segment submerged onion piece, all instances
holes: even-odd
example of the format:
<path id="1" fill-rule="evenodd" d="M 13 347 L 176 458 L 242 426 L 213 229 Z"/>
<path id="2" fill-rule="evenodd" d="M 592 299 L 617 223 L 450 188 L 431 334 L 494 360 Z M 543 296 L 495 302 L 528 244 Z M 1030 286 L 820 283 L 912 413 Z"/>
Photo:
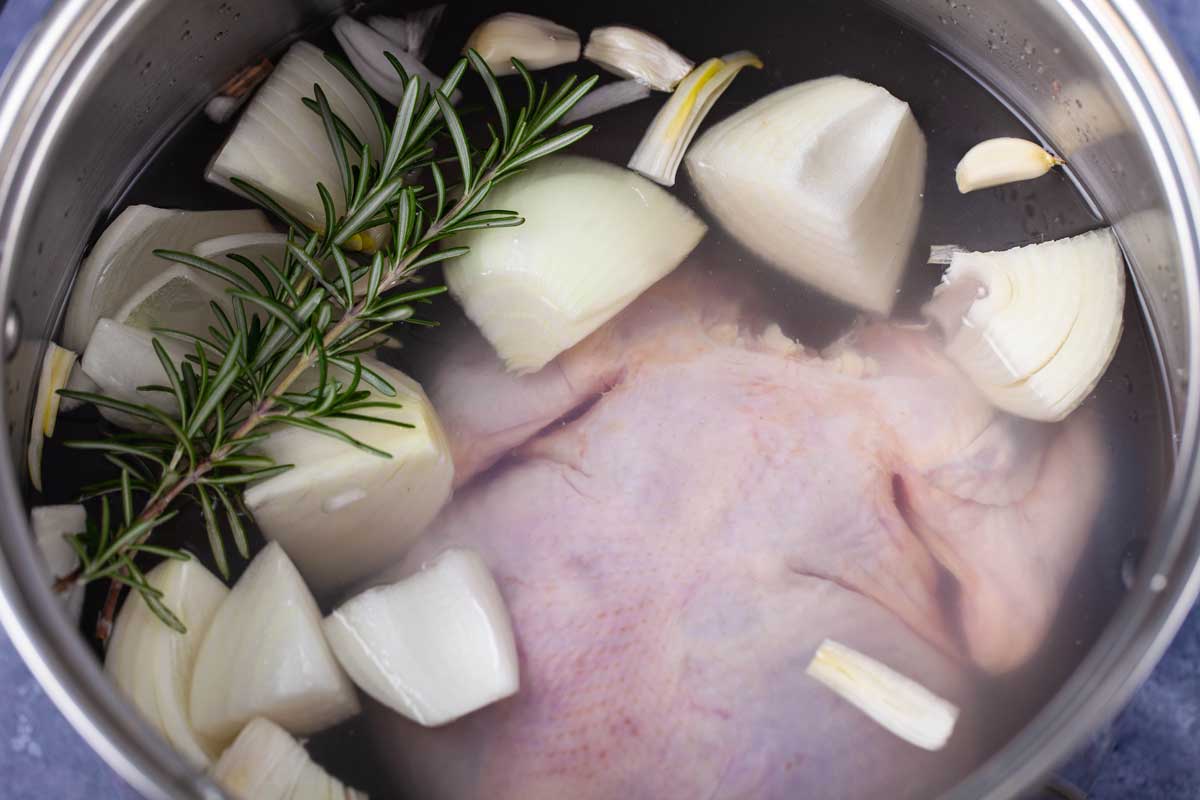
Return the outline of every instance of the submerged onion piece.
<path id="1" fill-rule="evenodd" d="M 495 75 L 515 74 L 516 70 L 512 63 L 514 57 L 530 70 L 540 70 L 579 60 L 580 40 L 578 34 L 570 29 L 546 19 L 522 13 L 506 12 L 492 17 L 477 26 L 469 37 L 464 50 L 476 50 Z"/>
<path id="2" fill-rule="evenodd" d="M 1112 229 L 1102 229 L 1071 238 L 1029 245 L 995 253 L 956 252 L 926 313 L 940 320 L 947 339 L 946 352 L 995 406 L 1016 415 L 1042 421 L 1060 421 L 1083 402 L 1101 378 L 1115 354 L 1122 328 L 1125 291 L 1124 260 Z M 958 315 L 949 315 L 940 308 L 948 303 L 958 307 Z"/>
<path id="3" fill-rule="evenodd" d="M 82 353 L 97 321 L 103 317 L 113 317 L 135 292 L 168 267 L 169 263 L 154 255 L 154 250 L 163 249 L 187 252 L 204 240 L 226 235 L 248 233 L 274 233 L 270 223 L 258 210 L 226 211 L 182 211 L 137 205 L 126 208 L 104 231 L 81 266 L 74 285 L 64 321 L 63 342 L 65 347 Z"/>
<path id="4" fill-rule="evenodd" d="M 409 75 L 419 78 L 434 90 L 442 83 L 442 79 L 430 71 L 413 55 L 399 48 L 387 38 L 371 27 L 347 16 L 342 16 L 333 24 L 333 33 L 352 64 L 369 86 L 394 105 L 399 105 L 404 93 L 405 85 L 385 54 L 390 52 Z M 451 102 L 457 103 L 462 94 L 456 90 L 450 96 Z M 379 156 L 379 151 L 372 147 L 372 153 Z"/>
<path id="5" fill-rule="evenodd" d="M 422 726 L 442 725 L 515 693 L 519 687 L 517 652 L 508 610 L 486 565 L 476 551 L 456 548 L 447 551 L 417 573 L 394 584 L 369 589 L 346 602 L 324 621 L 324 629 L 332 650 L 357 686 L 375 699 Z"/>
<path id="6" fill-rule="evenodd" d="M 27 453 L 27 464 L 31 482 L 37 491 L 42 491 L 41 465 L 44 439 L 53 436 L 60 405 L 59 390 L 67 386 L 77 358 L 77 353 L 61 347 L 52 342 L 48 342 L 42 361 L 30 429 Z"/>
<path id="7" fill-rule="evenodd" d="M 365 100 L 319 48 L 302 41 L 292 46 L 254 96 L 230 136 L 207 169 L 206 180 L 234 191 L 239 191 L 230 179 L 237 177 L 271 194 L 290 212 L 307 225 L 318 230 L 324 227 L 324 211 L 316 185 L 319 181 L 329 190 L 337 215 L 345 212 L 345 198 L 339 171 L 321 117 L 304 105 L 303 98 L 313 98 L 313 84 L 320 85 L 333 111 L 376 158 L 382 152 L 381 135 Z M 204 238 L 235 231 L 214 231 Z"/>
<path id="8" fill-rule="evenodd" d="M 639 29 L 623 26 L 608 26 L 595 29 L 591 33 L 583 53 L 584 58 L 619 76 L 635 79 L 659 91 L 672 91 L 676 86 L 694 68 L 694 63 L 674 50 L 658 37 Z"/>
<path id="9" fill-rule="evenodd" d="M 841 643 L 827 639 L 819 647 L 806 669 L 806 673 L 829 688 L 893 734 L 922 749 L 933 751 L 943 748 L 953 732 L 959 713 L 956 706 L 891 668 Z"/>
<path id="10" fill-rule="evenodd" d="M 692 148 L 687 160 L 689 172 L 705 205 L 741 243 L 782 271 L 848 303 L 881 314 L 889 313 L 915 237 L 921 208 L 926 156 L 926 142 L 907 104 L 880 87 L 854 79 L 837 76 L 802 83 L 770 94 L 711 128 Z"/>
<path id="11" fill-rule="evenodd" d="M 367 408 L 361 413 L 393 423 L 331 418 L 326 423 L 391 455 L 390 459 L 367 453 L 324 435 L 291 426 L 273 430 L 258 450 L 278 463 L 294 464 L 293 469 L 249 487 L 244 500 L 264 535 L 280 544 L 318 595 L 324 595 L 362 578 L 399 559 L 449 499 L 454 473 L 449 445 L 435 411 L 420 385 L 404 374 L 376 360 L 362 356 L 362 364 L 389 382 L 397 394 L 389 398 L 372 389 L 371 402 L 399 403 L 401 408 Z M 291 390 L 303 392 L 310 388 L 311 376 L 304 377 Z"/>
<path id="12" fill-rule="evenodd" d="M 311 759 L 303 746 L 287 732 L 271 721 L 260 717 L 249 722 L 213 767 L 210 776 L 237 800 L 367 800 L 367 794 L 345 786 Z"/>
<path id="13" fill-rule="evenodd" d="M 433 39 L 433 35 L 446 9 L 446 4 L 443 3 L 399 17 L 374 16 L 367 18 L 367 24 L 403 51 L 422 61 L 427 57 Z"/>
<path id="14" fill-rule="evenodd" d="M 974 146 L 965 154 L 956 167 L 956 181 L 959 192 L 964 194 L 977 190 L 1040 177 L 1064 162 L 1034 142 L 1010 137 L 1002 137 L 984 141 Z"/>
<path id="15" fill-rule="evenodd" d="M 131 592 L 118 614 L 105 657 L 105 671 L 150 724 L 182 755 L 195 767 L 207 767 L 220 751 L 219 743 L 199 733 L 193 726 L 189 709 L 189 693 L 198 650 L 220 605 L 229 592 L 225 585 L 196 560 L 167 559 L 146 574 L 147 582 L 163 594 L 159 601 L 173 612 L 186 629 L 184 634 L 168 626 L 149 608 L 141 592 Z"/>
<path id="16" fill-rule="evenodd" d="M 30 521 L 34 536 L 51 582 L 73 573 L 80 565 L 78 554 L 65 537 L 86 531 L 86 511 L 81 504 L 36 507 L 32 509 Z M 65 611 L 72 622 L 79 621 L 86 586 L 76 581 L 68 591 L 59 594 Z"/>
<path id="17" fill-rule="evenodd" d="M 154 335 L 146 331 L 108 319 L 101 319 L 96 325 L 81 362 L 84 372 L 96 385 L 100 393 L 127 402 L 151 406 L 174 417 L 178 411 L 173 394 L 146 390 L 141 387 L 166 385 L 168 378 L 153 346 Z M 113 424 L 133 430 L 150 432 L 162 430 L 155 421 L 101 406 L 100 411 Z M 194 350 L 181 341 L 165 337 L 157 339 L 177 365 Z"/>
<path id="18" fill-rule="evenodd" d="M 630 171 L 592 159 L 570 156 L 553 156 L 493 190 L 485 202 L 486 208 L 519 208 L 527 221 L 523 226 L 472 232 L 460 238 L 471 251 L 447 264 L 444 275 L 452 293 L 512 371 L 534 372 L 608 321 L 654 283 L 672 271 L 700 241 L 707 227 L 692 211 L 663 190 Z"/>
<path id="19" fill-rule="evenodd" d="M 258 716 L 267 717 L 298 736 L 315 733 L 357 714 L 360 710 L 355 691 L 330 651 L 321 630 L 321 614 L 314 599 L 297 570 L 279 545 L 271 542 L 254 559 L 215 614 L 199 648 L 190 690 L 190 713 L 197 732 L 223 744 L 232 740 L 246 723 Z"/>
<path id="20" fill-rule="evenodd" d="M 709 59 L 698 66 L 680 83 L 648 128 L 628 164 L 630 168 L 665 186 L 673 186 L 678 167 L 701 123 L 717 100 L 741 70 L 748 65 L 760 70 L 764 64 L 750 51 L 741 51 L 724 57 Z"/>
<path id="21" fill-rule="evenodd" d="M 650 87 L 637 80 L 631 79 L 608 84 L 592 90 L 559 120 L 559 124 L 565 126 L 573 124 L 579 121 L 632 103 L 650 96 Z"/>

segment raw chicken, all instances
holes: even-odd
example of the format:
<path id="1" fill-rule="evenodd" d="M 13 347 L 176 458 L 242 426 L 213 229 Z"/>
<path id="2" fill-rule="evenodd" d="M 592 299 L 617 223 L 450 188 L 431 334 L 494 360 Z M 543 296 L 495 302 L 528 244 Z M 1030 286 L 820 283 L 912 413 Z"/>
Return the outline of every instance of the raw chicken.
<path id="1" fill-rule="evenodd" d="M 463 343 L 427 381 L 453 443 L 461 490 L 395 574 L 406 574 L 450 545 L 475 547 L 487 559 L 511 612 L 520 651 L 520 693 L 442 729 L 423 729 L 377 707 L 372 713 L 375 736 L 402 785 L 420 798 L 574 798 L 923 798 L 932 796 L 985 753 L 976 681 L 1024 664 L 1042 644 L 1108 481 L 1105 454 L 1093 424 L 1083 412 L 1054 429 L 995 414 L 923 333 L 878 324 L 857 330 L 821 356 L 798 346 L 696 270 L 681 270 L 538 375 L 510 377 L 481 343 Z M 804 668 L 823 639 L 834 638 L 904 673 L 963 709 L 947 750 L 928 754 L 892 736 L 806 674 Z"/>

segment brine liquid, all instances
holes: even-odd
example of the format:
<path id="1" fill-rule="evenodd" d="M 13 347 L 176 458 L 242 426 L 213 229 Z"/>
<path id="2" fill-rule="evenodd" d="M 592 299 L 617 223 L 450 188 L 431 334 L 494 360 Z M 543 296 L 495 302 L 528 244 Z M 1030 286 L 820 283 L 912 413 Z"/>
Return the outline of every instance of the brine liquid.
<path id="1" fill-rule="evenodd" d="M 998 136 L 1031 137 L 1029 130 L 996 97 L 910 31 L 861 0 L 836 0 L 655 3 L 618 1 L 594 4 L 534 2 L 515 9 L 547 16 L 584 34 L 594 26 L 619 22 L 646 28 L 696 60 L 741 49 L 755 50 L 766 64 L 764 71 L 744 70 L 718 102 L 706 122 L 708 126 L 775 90 L 810 79 L 840 73 L 878 84 L 911 105 L 929 147 L 924 212 L 894 316 L 913 319 L 940 277 L 941 268 L 926 264 L 929 245 L 953 243 L 973 250 L 991 250 L 1076 234 L 1102 225 L 1083 196 L 1060 170 L 1038 180 L 961 196 L 952 178 L 958 158 L 977 141 Z M 1068 591 L 1059 618 L 1039 658 L 1017 674 L 989 684 L 987 701 L 1000 738 L 1012 734 L 1037 711 L 1086 653 L 1123 596 L 1122 574 L 1154 521 L 1169 473 L 1169 430 L 1158 366 L 1134 292 L 1128 293 L 1125 330 L 1116 358 L 1089 403 L 1101 413 L 1116 473 L 1090 543 Z M 846 331 L 855 312 L 764 265 L 709 219 L 710 231 L 697 252 L 725 282 L 756 286 L 784 331 L 807 346 L 819 347 Z M 228 132 L 199 115 L 174 135 L 130 187 L 110 217 L 130 203 L 197 209 L 245 207 L 245 202 L 202 181 L 204 167 Z M 309 746 L 317 759 L 344 780 L 379 797 L 395 796 L 395 787 L 385 786 L 362 727 L 354 721 L 316 737 Z M 597 129 L 572 151 L 624 165 L 665 97 L 659 95 L 591 119 Z M 60 420 L 61 433 L 47 444 L 45 475 L 61 477 L 50 481 L 50 502 L 69 501 L 77 486 L 106 473 L 104 465 L 58 447 L 57 441 L 93 435 L 96 418 L 85 412 Z M 428 65 L 441 74 L 476 23 L 508 5 L 484 3 L 450 7 Z M 203 532 L 192 514 L 166 535 L 196 542 L 195 550 L 204 556 Z M 700 214 L 705 212 L 682 167 L 674 193 Z M 437 348 L 439 332 L 420 330 L 407 337 L 411 347 Z M 90 633 L 100 590 L 91 591 L 83 627 Z M 597 69 L 583 62 L 549 72 L 554 79 L 574 70 L 589 75 Z M 457 311 L 449 301 L 440 304 L 436 313 L 452 317 Z M 319 34 L 317 42 L 332 47 L 332 42 Z"/>

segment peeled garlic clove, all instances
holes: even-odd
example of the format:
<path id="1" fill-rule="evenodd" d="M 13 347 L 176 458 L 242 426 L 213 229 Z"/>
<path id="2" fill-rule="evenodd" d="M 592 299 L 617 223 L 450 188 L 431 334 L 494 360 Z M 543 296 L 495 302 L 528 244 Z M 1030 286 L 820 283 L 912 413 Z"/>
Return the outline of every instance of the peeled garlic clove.
<path id="1" fill-rule="evenodd" d="M 271 225 L 262 213 L 255 210 L 233 211 L 178 211 L 138 205 L 127 208 L 106 229 L 82 264 L 71 294 L 64 323 L 63 342 L 65 347 L 81 352 L 86 346 L 97 320 L 104 317 L 112 318 L 137 290 L 168 267 L 169 263 L 154 255 L 155 248 L 189 252 L 198 243 L 216 236 L 240 233 L 274 233 Z"/>
<path id="2" fill-rule="evenodd" d="M 419 572 L 396 583 L 367 590 L 342 605 L 325 620 L 324 629 L 331 648 L 356 685 L 383 704 L 424 726 L 439 726 L 515 693 L 519 687 L 518 664 L 510 617 L 498 589 L 482 558 L 474 550 L 450 549 Z"/>
<path id="3" fill-rule="evenodd" d="M 1074 237 L 990 253 L 956 252 L 933 302 L 965 285 L 980 287 L 978 292 L 968 292 L 959 327 L 948 330 L 946 352 L 995 406 L 1018 416 L 1045 421 L 1057 421 L 1067 416 L 1090 394 L 1114 356 L 1122 329 L 1125 287 L 1124 261 L 1117 240 L 1109 228 Z"/>
<path id="4" fill-rule="evenodd" d="M 956 169 L 956 180 L 959 192 L 964 194 L 977 190 L 1040 177 L 1054 167 L 1065 163 L 1033 142 L 1016 138 L 1004 137 L 984 141 L 970 149 L 959 162 Z"/>
<path id="5" fill-rule="evenodd" d="M 841 643 L 827 639 L 820 646 L 806 669 L 806 673 L 835 692 L 893 734 L 922 749 L 933 751 L 940 750 L 950 738 L 959 714 L 959 708 L 914 681 L 883 664 Z"/>
<path id="6" fill-rule="evenodd" d="M 367 795 L 342 784 L 311 760 L 303 746 L 288 733 L 270 720 L 259 717 L 249 722 L 212 768 L 211 775 L 226 791 L 239 800 L 367 800 Z"/>
<path id="7" fill-rule="evenodd" d="M 48 341 L 43 358 L 31 423 L 27 453 L 27 464 L 31 481 L 35 489 L 40 492 L 42 488 L 41 465 L 44 439 L 53 435 L 60 406 L 59 390 L 66 387 L 77 358 L 76 353 Z"/>
<path id="8" fill-rule="evenodd" d="M 34 507 L 31 512 L 31 527 L 47 571 L 47 578 L 51 583 L 58 579 L 69 575 L 79 567 L 79 559 L 75 550 L 67 541 L 66 536 L 82 533 L 86 530 L 86 511 L 81 504 Z M 78 584 L 59 596 L 71 622 L 78 622 L 84 597 L 84 585 Z"/>
<path id="9" fill-rule="evenodd" d="M 592 159 L 559 155 L 542 161 L 523 174 L 496 187 L 485 201 L 485 208 L 519 208 L 527 222 L 519 227 L 474 231 L 461 237 L 461 244 L 471 247 L 465 256 L 446 263 L 445 276 L 451 292 L 512 371 L 533 372 L 604 324 L 654 283 L 672 271 L 700 241 L 707 228 L 693 212 L 663 190 L 630 171 Z"/>
<path id="10" fill-rule="evenodd" d="M 447 501 L 453 484 L 454 469 L 447 440 L 435 411 L 418 382 L 377 360 L 363 357 L 362 364 L 388 381 L 398 394 L 387 398 L 373 391 L 371 400 L 401 404 L 401 409 L 373 408 L 362 413 L 412 426 L 406 427 L 355 420 L 331 419 L 327 423 L 392 455 L 386 460 L 323 435 L 288 426 L 274 430 L 258 449 L 277 463 L 294 464 L 294 469 L 249 487 L 244 499 L 263 535 L 280 544 L 318 595 L 325 595 L 362 578 L 399 559 Z M 308 376 L 297 383 L 292 391 L 306 391 Z"/>
<path id="11" fill-rule="evenodd" d="M 167 559 L 146 574 L 148 584 L 163 593 L 161 602 L 177 616 L 187 630 L 183 634 L 169 627 L 151 611 L 139 593 L 131 592 L 117 617 L 105 658 L 105 670 L 116 685 L 131 701 L 147 721 L 188 761 L 198 767 L 207 767 L 220 751 L 219 743 L 203 735 L 194 728 L 189 710 L 189 692 L 200 646 L 221 604 L 230 592 L 225 585 L 194 559 L 186 561 Z"/>
<path id="12" fill-rule="evenodd" d="M 659 91 L 671 91 L 694 67 L 693 62 L 675 51 L 660 38 L 641 30 L 624 26 L 607 26 L 593 30 L 583 53 L 584 58 L 619 76 L 635 79 Z"/>
<path id="13" fill-rule="evenodd" d="M 277 543 L 271 543 L 256 556 L 214 616 L 197 655 L 190 691 L 190 709 L 194 726 L 201 734 L 225 745 L 253 718 L 262 715 L 297 735 L 312 734 L 341 722 L 360 711 L 355 691 L 330 651 L 321 630 L 321 616 L 315 600 L 293 564 Z"/>
<path id="14" fill-rule="evenodd" d="M 438 25 L 446 9 L 446 4 L 439 4 L 434 6 L 399 17 L 373 16 L 367 19 L 367 24 L 402 50 L 420 60 L 425 60 L 433 39 L 432 34 Z"/>
<path id="15" fill-rule="evenodd" d="M 409 76 L 417 77 L 430 86 L 430 91 L 436 90 L 442 83 L 442 78 L 431 72 L 413 55 L 398 47 L 374 29 L 347 16 L 341 16 L 333 25 L 334 35 L 354 67 L 371 88 L 393 105 L 399 105 L 406 86 L 384 53 L 391 53 L 401 65 Z M 455 104 L 460 99 L 461 93 L 455 90 L 449 99 Z M 379 151 L 372 149 L 377 156 Z"/>
<path id="16" fill-rule="evenodd" d="M 333 112 L 342 119 L 360 141 L 366 143 L 376 158 L 382 152 L 380 134 L 367 103 L 339 70 L 327 61 L 321 49 L 302 41 L 291 47 L 252 98 L 230 136 L 207 169 L 206 180 L 237 192 L 230 179 L 236 176 L 272 194 L 298 219 L 316 230 L 324 225 L 324 211 L 315 183 L 322 182 L 331 193 L 337 214 L 344 213 L 345 200 L 339 171 L 320 116 L 306 107 L 301 99 L 313 97 L 313 84 L 321 85 Z M 234 231 L 215 231 L 205 238 Z"/>
<path id="17" fill-rule="evenodd" d="M 559 120 L 559 124 L 563 126 L 571 125 L 579 121 L 640 100 L 649 96 L 651 90 L 647 85 L 637 80 L 632 79 L 612 83 L 593 89 Z"/>
<path id="18" fill-rule="evenodd" d="M 628 164 L 630 168 L 665 186 L 673 186 L 678 167 L 701 123 L 740 70 L 749 65 L 760 70 L 764 64 L 750 51 L 741 51 L 721 58 L 710 59 L 693 69 L 677 87 L 645 133 Z"/>
<path id="19" fill-rule="evenodd" d="M 574 31 L 544 18 L 508 11 L 490 18 L 479 25 L 471 34 L 463 51 L 475 49 L 495 75 L 515 74 L 516 70 L 510 61 L 516 57 L 529 70 L 540 70 L 576 61 L 580 58 L 580 38 Z"/>
<path id="20" fill-rule="evenodd" d="M 926 144 L 908 105 L 878 86 L 839 75 L 803 83 L 772 93 L 711 128 L 693 147 L 687 158 L 688 170 L 705 205 L 740 242 L 780 270 L 850 304 L 884 315 L 890 311 L 917 229 L 924 183 Z"/>

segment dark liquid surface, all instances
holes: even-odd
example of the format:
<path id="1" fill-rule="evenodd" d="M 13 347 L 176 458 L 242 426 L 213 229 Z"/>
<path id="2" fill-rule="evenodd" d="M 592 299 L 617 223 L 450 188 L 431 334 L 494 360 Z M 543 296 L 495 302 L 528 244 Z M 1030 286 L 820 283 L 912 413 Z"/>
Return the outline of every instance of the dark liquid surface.
<path id="1" fill-rule="evenodd" d="M 706 120 L 706 127 L 773 91 L 809 79 L 840 73 L 881 85 L 910 105 L 929 143 L 924 212 L 894 316 L 913 320 L 940 278 L 941 268 L 926 264 L 929 245 L 952 243 L 971 250 L 992 250 L 1080 233 L 1104 224 L 1061 170 L 1035 181 L 960 195 L 954 184 L 954 166 L 964 152 L 980 140 L 998 136 L 1031 137 L 1030 132 L 997 98 L 913 33 L 861 0 L 812 0 L 784 4 L 750 0 L 733 5 L 708 0 L 675 4 L 616 1 L 597 6 L 543 2 L 523 4 L 519 10 L 545 15 L 582 33 L 602 24 L 627 23 L 655 32 L 694 61 L 744 48 L 755 51 L 767 65 L 763 71 L 745 70 L 737 77 Z M 1116 470 L 1104 508 L 1042 656 L 1025 670 L 989 685 L 988 694 L 998 741 L 1012 734 L 1036 712 L 1088 651 L 1124 594 L 1123 573 L 1153 525 L 1169 476 L 1170 431 L 1158 365 L 1134 291 L 1128 293 L 1124 335 L 1114 362 L 1088 404 L 1100 411 Z M 727 280 L 756 286 L 785 332 L 809 346 L 820 347 L 846 330 L 857 313 L 763 264 L 709 218 L 710 230 L 697 253 Z M 128 190 L 113 215 L 130 203 L 196 209 L 245 207 L 246 202 L 203 181 L 204 168 L 229 131 L 198 115 L 171 138 Z M 381 774 L 361 726 L 353 722 L 318 736 L 309 744 L 314 756 L 342 778 L 378 797 L 395 796 L 395 787 L 380 785 Z M 657 95 L 590 120 L 597 129 L 573 151 L 624 165 L 666 96 Z M 61 449 L 55 442 L 94 435 L 96 418 L 83 411 L 60 422 L 61 433 L 47 445 L 46 474 L 71 476 L 50 486 L 49 501 L 68 501 L 79 484 L 108 473 L 103 466 Z M 497 4 L 453 5 L 442 25 L 428 66 L 443 74 L 472 28 L 490 14 L 511 9 Z M 168 533 L 204 555 L 203 532 L 190 513 Z M 705 213 L 682 167 L 674 192 L 693 209 Z M 438 347 L 437 331 L 418 331 L 407 337 L 409 347 Z M 573 70 L 587 76 L 599 70 L 583 62 L 548 72 L 553 80 Z M 88 632 L 100 601 L 93 589 L 84 617 Z M 477 83 L 469 83 L 469 102 L 483 101 Z M 512 93 L 523 91 L 517 78 L 502 84 Z M 445 302 L 438 312 L 452 317 L 458 311 Z M 318 35 L 316 42 L 332 49 L 332 39 Z"/>

